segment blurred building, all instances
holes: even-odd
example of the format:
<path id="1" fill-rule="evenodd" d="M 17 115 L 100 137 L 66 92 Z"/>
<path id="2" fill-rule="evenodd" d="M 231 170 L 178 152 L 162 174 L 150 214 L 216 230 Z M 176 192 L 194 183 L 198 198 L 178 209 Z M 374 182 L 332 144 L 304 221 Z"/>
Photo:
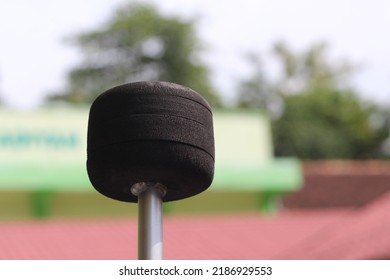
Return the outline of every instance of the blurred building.
<path id="1" fill-rule="evenodd" d="M 169 203 L 164 221 L 165 258 L 170 259 L 390 259 L 390 163 L 386 161 L 327 161 L 307 162 L 302 165 L 294 159 L 275 159 L 272 155 L 272 146 L 267 119 L 257 112 L 215 112 L 215 130 L 217 157 L 215 183 L 205 193 L 185 201 Z M 0 210 L 2 221 L 0 225 L 0 259 L 135 259 L 137 250 L 137 219 L 130 213 L 137 213 L 134 205 L 112 201 L 96 193 L 90 184 L 85 171 L 87 119 L 88 111 L 84 108 L 61 109 L 31 112 L 0 111 Z M 37 217 L 46 217 L 46 221 L 24 220 L 32 214 Z M 16 213 L 21 214 L 18 221 L 9 221 Z M 277 214 L 271 211 L 279 208 Z"/>
<path id="2" fill-rule="evenodd" d="M 13 207 L 28 208 L 34 217 L 45 217 L 57 212 L 65 214 L 67 210 L 74 214 L 95 213 L 103 212 L 113 214 L 112 208 L 119 203 L 112 201 L 103 203 L 102 198 L 98 198 L 88 179 L 85 166 L 86 158 L 86 145 L 88 114 L 88 107 L 50 107 L 32 111 L 22 112 L 4 109 L 0 110 L 0 191 L 11 193 L 19 192 L 31 196 L 27 202 L 13 203 Z M 214 125 L 216 152 L 215 178 L 209 190 L 203 194 L 187 200 L 166 204 L 165 210 L 172 212 L 232 212 L 254 208 L 264 212 L 274 212 L 279 208 L 282 195 L 298 190 L 302 184 L 302 173 L 299 161 L 291 158 L 287 159 L 274 158 L 270 125 L 267 117 L 259 111 L 241 110 L 214 111 Z M 128 213 L 124 209 L 120 207 L 117 212 Z M 9 211 L 19 212 L 18 208 Z M 61 205 L 63 209 L 56 209 Z"/>

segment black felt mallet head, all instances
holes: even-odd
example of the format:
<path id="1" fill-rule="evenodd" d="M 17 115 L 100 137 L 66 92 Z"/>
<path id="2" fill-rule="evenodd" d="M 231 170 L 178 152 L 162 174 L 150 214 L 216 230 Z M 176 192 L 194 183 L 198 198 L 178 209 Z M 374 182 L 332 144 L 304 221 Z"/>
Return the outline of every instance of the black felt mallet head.
<path id="1" fill-rule="evenodd" d="M 90 180 L 95 189 L 104 195 L 117 200 L 132 202 L 137 202 L 137 196 L 131 193 L 131 187 L 137 183 L 146 182 L 152 182 L 164 185 L 166 189 L 166 194 L 162 200 L 167 201 L 178 200 L 195 195 L 207 189 L 213 180 L 214 168 L 214 144 L 212 114 L 210 107 L 203 97 L 189 88 L 166 82 L 135 82 L 112 88 L 101 94 L 92 104 L 89 116 L 87 144 L 87 169 Z"/>

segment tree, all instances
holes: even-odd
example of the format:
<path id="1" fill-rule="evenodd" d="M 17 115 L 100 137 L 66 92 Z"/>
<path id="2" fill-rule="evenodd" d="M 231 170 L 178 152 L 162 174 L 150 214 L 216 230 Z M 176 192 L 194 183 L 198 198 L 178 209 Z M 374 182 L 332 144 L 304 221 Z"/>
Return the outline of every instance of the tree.
<path id="1" fill-rule="evenodd" d="M 282 69 L 282 74 L 280 78 L 274 85 L 275 89 L 279 94 L 288 95 L 311 91 L 311 92 L 323 89 L 338 89 L 342 90 L 349 89 L 350 78 L 355 70 L 355 67 L 346 61 L 331 62 L 327 55 L 327 45 L 323 42 L 312 45 L 306 50 L 301 53 L 294 53 L 286 43 L 282 42 L 277 42 L 273 48 L 273 52 L 280 64 Z"/>
<path id="2" fill-rule="evenodd" d="M 379 158 L 384 156 L 381 147 L 382 143 L 386 140 L 389 135 L 388 130 L 388 118 L 380 120 L 376 128 L 372 123 L 372 118 L 375 114 L 379 114 L 379 110 L 373 105 L 363 104 L 356 96 L 353 92 L 332 90 L 318 90 L 320 91 L 310 92 L 285 97 L 285 109 L 282 116 L 273 122 L 273 131 L 276 155 L 283 156 L 297 156 L 303 159 L 346 158 L 358 159 L 375 158 Z"/>
<path id="3" fill-rule="evenodd" d="M 267 112 L 272 115 L 277 115 L 280 110 L 281 105 L 282 101 L 279 95 L 275 93 L 267 75 L 263 68 L 263 64 L 259 57 L 254 54 L 255 53 L 250 53 L 247 57 L 250 63 L 254 69 L 252 76 L 245 80 L 241 81 L 237 90 L 238 94 L 238 107 L 247 108 L 259 108 Z"/>
<path id="4" fill-rule="evenodd" d="M 61 100 L 75 103 L 92 102 L 98 94 L 111 87 L 120 84 L 140 80 L 160 80 L 178 83 L 190 87 L 203 95 L 213 105 L 218 106 L 220 101 L 209 79 L 209 70 L 201 61 L 199 56 L 202 49 L 202 45 L 196 35 L 193 20 L 184 20 L 178 17 L 163 15 L 152 6 L 145 4 L 134 3 L 118 9 L 111 19 L 99 29 L 77 35 L 72 40 L 82 51 L 84 58 L 81 64 L 69 72 L 68 79 L 68 86 L 66 90 L 52 96 L 49 100 Z"/>
<path id="5" fill-rule="evenodd" d="M 342 158 L 362 159 L 367 158 L 377 158 L 386 156 L 381 147 L 389 135 L 389 116 L 376 105 L 367 101 L 363 102 L 349 85 L 349 79 L 354 69 L 350 64 L 345 62 L 331 63 L 326 55 L 326 45 L 321 43 L 313 46 L 301 53 L 294 53 L 285 43 L 276 43 L 273 49 L 275 55 L 281 66 L 282 72 L 279 79 L 272 81 L 268 79 L 256 79 L 257 69 L 254 75 L 248 80 L 241 83 L 241 90 L 245 89 L 248 84 L 264 83 L 256 88 L 267 88 L 267 92 L 258 91 L 257 95 L 268 96 L 265 103 L 258 102 L 256 98 L 248 99 L 249 94 L 242 91 L 239 100 L 245 100 L 244 104 L 251 104 L 267 110 L 272 119 L 275 152 L 277 156 L 296 156 L 303 159 Z M 276 103 L 278 109 L 277 113 L 269 108 L 274 108 Z M 256 86 L 251 94 L 255 96 Z"/>

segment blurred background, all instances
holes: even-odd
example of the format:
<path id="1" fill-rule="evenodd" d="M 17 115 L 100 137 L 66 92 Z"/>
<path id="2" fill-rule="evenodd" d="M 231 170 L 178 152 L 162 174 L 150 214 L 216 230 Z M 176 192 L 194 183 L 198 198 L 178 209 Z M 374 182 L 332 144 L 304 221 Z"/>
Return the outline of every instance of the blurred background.
<path id="1" fill-rule="evenodd" d="M 158 1 L 70 1 L 62 2 L 17 0 L 2 5 L 0 12 L 0 246 L 0 259 L 136 259 L 136 205 L 113 201 L 98 194 L 89 183 L 85 169 L 87 120 L 90 104 L 102 91 L 119 84 L 142 80 L 163 80 L 185 85 L 201 93 L 214 109 L 216 152 L 215 180 L 208 191 L 193 198 L 164 205 L 166 258 L 202 259 L 390 259 L 390 141 L 390 89 L 387 82 L 390 77 L 390 41 L 386 37 L 389 21 L 390 3 L 384 0 L 366 1 L 267 1 L 244 0 L 239 2 L 162 0 Z"/>

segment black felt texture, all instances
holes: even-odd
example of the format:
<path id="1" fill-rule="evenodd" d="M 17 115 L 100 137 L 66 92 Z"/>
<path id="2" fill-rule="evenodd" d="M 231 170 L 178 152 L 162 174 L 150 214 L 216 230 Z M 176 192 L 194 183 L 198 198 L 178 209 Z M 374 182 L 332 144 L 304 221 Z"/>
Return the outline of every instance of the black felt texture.
<path id="1" fill-rule="evenodd" d="M 104 195 L 114 199 L 130 202 L 137 202 L 137 197 L 131 194 L 131 186 L 140 182 L 157 182 L 162 184 L 168 189 L 163 201 L 173 201 L 195 195 L 207 189 L 212 183 L 214 172 L 214 143 L 212 113 L 210 107 L 203 97 L 189 88 L 166 82 L 135 82 L 115 87 L 101 94 L 92 104 L 89 115 L 87 145 L 87 169 L 90 180 L 95 189 Z"/>

